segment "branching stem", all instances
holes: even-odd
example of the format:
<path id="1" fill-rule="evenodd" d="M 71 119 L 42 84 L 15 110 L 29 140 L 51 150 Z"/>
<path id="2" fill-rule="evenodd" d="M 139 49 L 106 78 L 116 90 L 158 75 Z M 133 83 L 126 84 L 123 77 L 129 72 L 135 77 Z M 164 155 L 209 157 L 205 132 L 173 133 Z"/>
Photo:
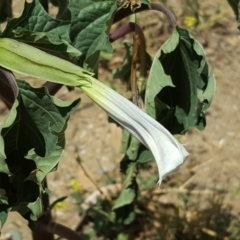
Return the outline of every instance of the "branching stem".
<path id="1" fill-rule="evenodd" d="M 141 27 L 136 23 L 133 23 L 131 22 L 127 24 L 115 30 L 115 31 L 110 34 L 109 39 L 111 43 L 121 38 L 129 33 L 134 32 L 138 35 L 140 45 L 139 47 L 139 51 L 140 69 L 140 77 L 144 78 L 145 76 L 146 78 L 146 70 L 145 66 L 146 60 L 146 43 L 145 39 L 144 34 Z"/>
<path id="2" fill-rule="evenodd" d="M 54 234 L 51 232 L 46 230 L 43 226 L 43 221 L 45 225 L 51 224 L 52 218 L 51 212 L 49 211 L 48 210 L 50 204 L 49 197 L 47 194 L 43 194 L 41 197 L 43 206 L 43 209 L 46 214 L 36 222 L 31 223 L 35 225 L 35 231 L 32 232 L 33 240 L 40 240 L 44 239 L 49 240 L 54 240 Z M 45 179 L 44 186 L 44 188 L 47 188 L 47 179 Z"/>
<path id="3" fill-rule="evenodd" d="M 55 222 L 51 222 L 47 224 L 43 224 L 42 227 L 44 230 L 52 234 L 55 234 L 62 237 L 63 238 L 71 240 L 84 240 L 83 236 L 82 236 L 73 230 L 65 226 Z M 46 238 L 45 240 L 47 240 Z"/>

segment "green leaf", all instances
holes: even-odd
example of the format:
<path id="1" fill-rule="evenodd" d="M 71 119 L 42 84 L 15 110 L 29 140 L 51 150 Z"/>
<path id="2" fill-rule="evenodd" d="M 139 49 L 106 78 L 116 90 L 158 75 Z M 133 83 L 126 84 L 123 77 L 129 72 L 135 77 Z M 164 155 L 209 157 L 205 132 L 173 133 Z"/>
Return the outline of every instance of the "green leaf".
<path id="1" fill-rule="evenodd" d="M 122 132 L 121 143 L 121 147 L 120 152 L 121 154 L 125 154 L 128 148 L 130 143 L 131 135 L 127 130 L 123 129 Z"/>
<path id="2" fill-rule="evenodd" d="M 31 3 L 26 2 L 21 17 L 9 21 L 5 30 L 0 36 L 3 37 L 13 38 L 31 45 L 51 54 L 68 60 L 77 63 L 81 66 L 87 67 L 91 70 L 96 70 L 100 51 L 112 52 L 112 47 L 108 38 L 109 33 L 115 13 L 117 9 L 117 5 L 115 0 L 100 0 L 96 1 L 90 0 L 83 1 L 71 0 L 68 7 L 64 12 L 63 17 L 64 21 L 51 18 L 39 2 L 39 0 L 35 0 Z M 64 0 L 64 3 L 60 5 L 61 8 L 65 6 L 66 2 Z"/>
<path id="3" fill-rule="evenodd" d="M 12 208 L 12 211 L 16 211 L 20 213 L 22 216 L 28 220 L 31 220 L 36 221 L 43 213 L 43 205 L 41 199 L 42 194 L 45 194 L 42 190 L 40 179 L 38 179 L 37 175 L 37 171 L 33 171 L 22 183 L 21 181 L 21 187 L 18 187 L 17 191 L 19 192 L 17 200 L 14 204 Z M 19 176 L 15 175 L 17 181 L 21 180 L 20 179 Z"/>
<path id="4" fill-rule="evenodd" d="M 128 205 L 125 205 L 121 208 L 116 209 L 112 215 L 112 218 L 115 223 L 115 224 L 128 225 L 132 223 L 135 220 L 136 214 L 134 210 L 134 203 L 132 203 Z"/>
<path id="5" fill-rule="evenodd" d="M 63 149 L 64 145 L 63 142 L 59 141 L 53 152 L 49 156 L 43 157 L 38 156 L 33 149 L 28 152 L 27 156 L 25 156 L 26 160 L 33 161 L 34 163 L 34 164 L 39 171 L 37 175 L 38 175 L 38 180 L 39 182 L 43 181 L 46 176 L 48 173 L 56 170 L 58 162 L 61 157 L 63 153 Z"/>
<path id="6" fill-rule="evenodd" d="M 137 159 L 138 155 L 139 147 L 142 145 L 140 141 L 131 135 L 127 130 L 123 129 L 122 134 L 121 146 L 120 153 L 125 154 L 126 154 L 125 159 L 127 156 L 128 160 L 130 160 L 135 161 Z"/>
<path id="7" fill-rule="evenodd" d="M 128 148 L 126 154 L 127 155 L 129 160 L 133 160 L 133 161 L 137 159 L 138 155 L 138 152 L 141 145 L 142 145 L 140 141 L 136 138 L 132 136 L 131 135 L 131 140 Z"/>
<path id="8" fill-rule="evenodd" d="M 7 219 L 8 215 L 8 214 L 10 210 L 9 206 L 5 204 L 0 204 L 0 230 L 5 223 Z"/>
<path id="9" fill-rule="evenodd" d="M 148 5 L 149 9 L 151 5 L 151 0 L 141 0 L 141 3 L 144 4 Z"/>
<path id="10" fill-rule="evenodd" d="M 123 206 L 131 204 L 134 200 L 136 196 L 134 189 L 128 188 L 123 190 L 118 198 L 116 203 L 115 204 L 113 208 L 113 210 L 119 208 L 123 207 Z"/>
<path id="11" fill-rule="evenodd" d="M 49 172 L 56 170 L 59 161 L 62 155 L 64 147 L 64 134 L 70 114 L 76 109 L 79 104 L 79 100 L 72 102 L 64 102 L 50 96 L 45 88 L 33 88 L 27 83 L 23 81 L 18 81 L 19 93 L 18 97 L 8 114 L 2 122 L 0 126 L 0 130 L 1 134 L 0 139 L 0 189 L 4 190 L 7 194 L 6 202 L 1 203 L 4 199 L 3 195 L 0 200 L 0 209 L 6 206 L 14 211 L 18 211 L 25 219 L 36 221 L 43 213 L 41 198 L 42 194 L 47 194 L 44 185 L 44 179 Z"/>
<path id="12" fill-rule="evenodd" d="M 10 208 L 8 204 L 6 193 L 6 191 L 4 189 L 0 188 L 0 229 L 1 229 L 5 222 L 6 222 L 8 214 L 10 210 Z M 1 179 L 2 181 L 2 178 Z"/>
<path id="13" fill-rule="evenodd" d="M 68 7 L 71 12 L 72 16 L 72 22 L 71 31 L 70 35 L 74 45 L 82 54 L 80 58 L 80 66 L 84 65 L 91 70 L 95 69 L 99 58 L 100 51 L 112 52 L 113 50 L 108 37 L 113 18 L 117 9 L 117 1 L 113 0 L 97 0 L 99 1 L 89 0 L 82 1 L 76 0 L 71 0 Z"/>
<path id="14" fill-rule="evenodd" d="M 59 198 L 54 201 L 49 207 L 49 211 L 51 211 L 56 205 L 57 204 L 64 201 L 67 197 L 68 196 L 64 196 L 64 197 Z"/>
<path id="15" fill-rule="evenodd" d="M 138 186 L 136 181 L 137 169 L 137 163 L 133 163 L 128 161 L 125 163 L 129 166 L 125 167 L 126 169 L 126 175 L 120 195 L 112 208 L 114 219 L 117 222 L 121 223 L 128 224 L 133 221 L 135 216 L 134 209 L 134 202 L 137 196 L 138 190 Z"/>
<path id="16" fill-rule="evenodd" d="M 17 110 L 16 110 L 19 105 L 19 101 L 15 101 L 11 109 L 11 110 L 2 122 L 1 121 L 0 128 L 0 133 L 1 131 L 0 140 L 0 172 L 9 175 L 10 173 L 10 171 L 7 162 L 5 161 L 7 157 L 6 154 L 7 156 L 5 149 L 6 148 L 5 144 L 5 140 L 3 137 L 2 130 L 4 127 L 7 128 L 11 127 L 11 125 L 13 125 L 17 115 Z M 10 139 L 11 143 L 13 139 L 12 140 Z M 2 180 L 2 177 L 1 178 Z"/>
<path id="17" fill-rule="evenodd" d="M 130 86 L 129 87 L 131 71 L 132 54 L 133 50 L 132 51 L 133 45 L 134 44 L 128 43 L 124 43 L 124 48 L 125 46 L 126 53 L 122 66 L 114 71 L 113 76 L 114 78 L 118 78 L 122 80 L 124 82 L 128 84 L 128 89 Z"/>
<path id="18" fill-rule="evenodd" d="M 70 21 L 62 21 L 55 19 L 51 18 L 48 14 L 44 9 L 38 0 L 35 0 L 31 3 L 25 2 L 24 10 L 21 16 L 17 18 L 9 20 L 6 28 L 0 37 L 6 37 L 16 39 L 34 46 L 53 55 L 66 59 L 79 57 L 81 54 L 78 50 L 71 46 L 71 41 L 69 36 L 71 24 Z"/>
<path id="19" fill-rule="evenodd" d="M 154 157 L 152 153 L 147 149 L 141 151 L 137 160 L 137 162 L 142 163 L 146 163 L 154 160 Z"/>
<path id="20" fill-rule="evenodd" d="M 44 157 L 50 155 L 59 140 L 59 137 L 56 133 L 60 134 L 64 132 L 69 115 L 69 109 L 75 109 L 79 103 L 78 99 L 71 107 L 69 103 L 62 102 L 62 105 L 49 95 L 47 94 L 47 90 L 44 88 L 34 89 L 27 83 L 19 80 L 18 85 L 20 89 L 20 100 L 19 98 L 20 105 L 17 109 L 17 115 L 15 121 L 10 128 L 5 128 L 5 122 L 2 133 L 6 142 L 12 143 L 5 147 L 5 152 L 10 152 L 20 149 L 24 156 L 28 151 L 34 148 L 36 153 L 40 156 Z M 18 132 L 18 139 L 14 136 Z M 28 139 L 27 143 L 24 139 Z"/>
<path id="21" fill-rule="evenodd" d="M 128 235 L 124 233 L 120 233 L 117 235 L 117 239 L 115 240 L 129 240 L 130 239 Z"/>
<path id="22" fill-rule="evenodd" d="M 239 3 L 240 1 L 238 0 L 227 0 L 229 4 L 232 8 L 236 17 L 236 18 L 238 25 L 239 30 L 240 28 L 240 13 L 239 8 L 240 10 Z"/>
<path id="23" fill-rule="evenodd" d="M 146 110 L 149 115 L 156 119 L 161 123 L 173 134 L 179 134 L 183 133 L 192 127 L 196 127 L 201 130 L 205 129 L 206 122 L 204 113 L 211 103 L 215 92 L 215 79 L 206 60 L 205 54 L 200 44 L 184 29 L 176 27 L 171 37 L 161 48 L 155 56 L 148 80 L 145 98 Z"/>

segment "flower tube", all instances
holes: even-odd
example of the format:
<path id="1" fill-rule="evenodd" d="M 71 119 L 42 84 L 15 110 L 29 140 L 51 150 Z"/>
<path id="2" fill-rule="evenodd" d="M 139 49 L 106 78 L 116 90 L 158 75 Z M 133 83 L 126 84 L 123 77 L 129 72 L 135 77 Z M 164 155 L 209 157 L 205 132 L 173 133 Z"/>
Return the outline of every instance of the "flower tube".
<path id="1" fill-rule="evenodd" d="M 131 102 L 116 92 L 91 76 L 93 75 L 84 69 L 64 60 L 46 53 L 38 49 L 11 39 L 3 38 L 0 41 L 0 66 L 7 68 L 7 69 L 41 79 L 57 83 L 78 87 L 82 89 L 92 100 L 102 108 L 117 122 L 125 128 L 151 151 L 157 163 L 159 174 L 159 184 L 160 184 L 164 176 L 173 171 L 180 165 L 182 164 L 189 154 L 185 149 L 172 135 L 172 134 L 159 123 Z"/>

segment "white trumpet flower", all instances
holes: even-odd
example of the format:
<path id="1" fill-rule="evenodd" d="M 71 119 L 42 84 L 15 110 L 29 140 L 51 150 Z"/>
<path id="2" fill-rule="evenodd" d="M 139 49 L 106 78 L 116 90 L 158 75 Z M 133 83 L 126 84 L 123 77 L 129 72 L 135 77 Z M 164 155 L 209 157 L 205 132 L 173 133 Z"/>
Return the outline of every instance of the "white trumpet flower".
<path id="1" fill-rule="evenodd" d="M 102 108 L 117 122 L 125 128 L 151 151 L 156 161 L 159 172 L 159 183 L 160 185 L 164 176 L 173 171 L 180 165 L 182 164 L 189 154 L 183 146 L 174 138 L 170 132 L 159 123 L 135 105 L 131 102 L 113 90 L 91 76 L 89 80 L 91 82 L 90 86 L 84 84 L 81 88 L 90 98 Z"/>
<path id="2" fill-rule="evenodd" d="M 131 102 L 116 92 L 99 81 L 93 78 L 91 73 L 87 72 L 86 70 L 60 58 L 50 55 L 42 51 L 30 46 L 11 39 L 3 38 L 0 41 L 0 66 L 4 67 L 10 70 L 41 79 L 61 84 L 73 86 L 81 88 L 93 101 L 101 107 L 116 121 L 125 128 L 151 151 L 157 163 L 159 171 L 159 184 L 160 184 L 164 176 L 173 171 L 180 165 L 182 164 L 189 154 L 185 149 L 171 134 L 171 133 L 160 124 Z"/>

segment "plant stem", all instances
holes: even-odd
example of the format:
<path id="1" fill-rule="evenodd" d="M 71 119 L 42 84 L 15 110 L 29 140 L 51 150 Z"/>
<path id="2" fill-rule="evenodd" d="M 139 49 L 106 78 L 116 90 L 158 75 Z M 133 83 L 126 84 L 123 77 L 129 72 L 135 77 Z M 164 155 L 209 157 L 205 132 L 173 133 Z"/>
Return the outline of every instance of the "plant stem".
<path id="1" fill-rule="evenodd" d="M 141 77 L 145 77 L 146 75 L 145 63 L 146 59 L 146 44 L 144 35 L 141 27 L 136 23 L 131 22 L 119 28 L 114 31 L 109 35 L 109 39 L 111 43 L 112 43 L 117 40 L 131 32 L 135 32 L 138 35 L 140 43 L 139 60 L 140 58 L 140 75 Z"/>
<path id="2" fill-rule="evenodd" d="M 121 38 L 127 34 L 133 32 L 137 32 L 140 36 L 141 39 L 139 40 L 142 42 L 140 43 L 145 45 L 145 40 L 144 35 L 142 31 L 142 29 L 137 23 L 129 22 L 129 23 L 117 29 L 111 33 L 110 33 L 109 37 L 109 41 L 112 43 L 117 40 Z"/>
<path id="3" fill-rule="evenodd" d="M 133 103 L 138 106 L 139 98 L 139 90 L 137 86 L 137 73 L 136 75 L 137 69 L 138 55 L 140 43 L 139 38 L 139 36 L 136 31 L 133 37 L 133 51 L 131 65 L 131 83 L 132 99 Z"/>
<path id="4" fill-rule="evenodd" d="M 177 23 L 176 19 L 174 15 L 167 7 L 162 4 L 158 3 L 151 3 L 151 7 L 149 9 L 147 5 L 143 4 L 142 5 L 141 7 L 135 10 L 135 12 L 132 12 L 130 8 L 126 8 L 126 9 L 123 8 L 119 10 L 116 14 L 114 18 L 113 23 L 115 23 L 125 18 L 130 15 L 135 13 L 144 11 L 149 10 L 154 10 L 159 11 L 165 14 L 168 18 L 172 27 L 174 28 L 177 24 Z"/>
<path id="5" fill-rule="evenodd" d="M 33 240 L 54 240 L 54 233 L 62 238 L 64 238 L 70 240 L 79 240 L 84 239 L 82 236 L 73 230 L 61 224 L 57 223 L 53 221 L 47 222 L 44 216 L 37 221 L 36 229 L 33 233 Z"/>
<path id="6" fill-rule="evenodd" d="M 111 43 L 122 37 L 131 32 L 135 32 L 135 36 L 134 39 L 137 38 L 138 45 L 138 49 L 136 53 L 138 56 L 139 57 L 135 56 L 135 59 L 139 58 L 140 68 L 139 66 L 140 71 L 140 75 L 138 80 L 137 83 L 138 89 L 141 93 L 144 87 L 144 80 L 147 75 L 146 66 L 146 44 L 144 35 L 142 29 L 138 24 L 130 22 L 130 23 L 119 28 L 110 34 L 109 39 Z M 133 42 L 133 46 L 137 44 Z"/>
<path id="7" fill-rule="evenodd" d="M 50 232 L 44 227 L 46 225 L 44 224 L 42 224 L 42 221 L 41 223 L 39 219 L 36 224 L 35 222 L 35 229 L 32 233 L 32 236 L 33 240 L 45 240 L 43 239 L 50 240 L 54 240 L 54 234 Z M 45 224 L 47 225 L 51 223 L 47 223 Z"/>
<path id="8" fill-rule="evenodd" d="M 99 192 L 103 195 L 103 193 L 98 185 L 88 173 L 86 169 L 84 167 L 82 163 L 82 160 L 79 155 L 78 155 L 76 159 L 77 162 L 82 169 L 87 178 L 92 182 Z"/>
<path id="9" fill-rule="evenodd" d="M 84 240 L 83 236 L 82 236 L 73 230 L 65 226 L 55 222 L 50 222 L 50 223 L 42 225 L 42 229 L 43 229 L 48 232 L 52 234 L 56 234 L 61 237 L 70 240 Z M 42 238 L 42 240 L 50 240 L 47 238 Z"/>
<path id="10" fill-rule="evenodd" d="M 42 239 L 49 240 L 54 240 L 54 235 L 53 233 L 48 231 L 44 226 L 50 224 L 51 224 L 52 216 L 50 211 L 48 211 L 49 205 L 50 205 L 49 196 L 48 194 L 44 194 L 40 197 L 42 198 L 43 210 L 46 214 L 42 217 L 36 222 L 31 223 L 34 224 L 35 228 L 36 229 L 32 232 L 33 240 L 44 240 Z M 44 186 L 44 188 L 47 188 L 47 179 L 45 179 Z"/>

